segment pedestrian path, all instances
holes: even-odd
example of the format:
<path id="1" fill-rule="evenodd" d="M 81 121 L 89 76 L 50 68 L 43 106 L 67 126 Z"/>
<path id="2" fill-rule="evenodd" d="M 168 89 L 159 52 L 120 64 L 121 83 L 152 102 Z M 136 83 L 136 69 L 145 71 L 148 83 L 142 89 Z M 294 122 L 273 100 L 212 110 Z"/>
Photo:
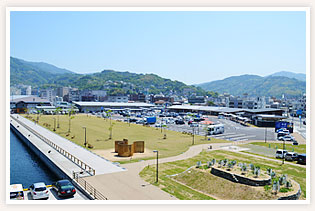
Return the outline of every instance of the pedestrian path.
<path id="1" fill-rule="evenodd" d="M 30 127 L 38 133 L 45 137 L 56 144 L 57 145 L 61 148 L 67 151 L 90 166 L 95 170 L 95 174 L 97 175 L 118 172 L 124 171 L 126 170 L 122 167 L 118 165 L 114 164 L 110 161 L 103 158 L 103 157 L 99 156 L 84 148 L 56 134 L 29 120 L 17 114 L 14 114 L 13 117 L 18 118 L 18 120 Z"/>

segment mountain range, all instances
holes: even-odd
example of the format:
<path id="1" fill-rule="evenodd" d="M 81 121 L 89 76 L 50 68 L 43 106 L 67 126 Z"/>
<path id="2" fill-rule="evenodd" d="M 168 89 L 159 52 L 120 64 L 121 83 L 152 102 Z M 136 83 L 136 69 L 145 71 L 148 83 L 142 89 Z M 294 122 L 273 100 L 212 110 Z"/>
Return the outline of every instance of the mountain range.
<path id="1" fill-rule="evenodd" d="M 302 95 L 306 90 L 306 81 L 296 79 L 281 75 L 283 72 L 278 73 L 263 77 L 256 75 L 245 75 L 235 76 L 229 77 L 224 79 L 196 85 L 204 89 L 205 90 L 209 90 L 223 94 L 223 93 L 227 93 L 231 94 L 235 96 L 240 96 L 246 93 L 251 96 L 268 96 L 281 97 L 283 93 L 286 97 L 293 97 Z M 295 74 L 290 74 L 292 77 Z"/>
<path id="2" fill-rule="evenodd" d="M 185 89 L 198 94 L 199 95 L 204 95 L 207 93 L 202 89 L 195 86 L 190 86 L 178 81 L 174 81 L 160 77 L 154 74 L 139 74 L 127 72 L 122 72 L 111 70 L 104 70 L 100 72 L 89 74 L 78 74 L 65 69 L 62 69 L 46 63 L 28 62 L 17 58 L 11 57 L 10 60 L 10 78 L 11 86 L 20 84 L 29 85 L 33 87 L 42 87 L 40 88 L 67 86 L 76 87 L 82 90 L 83 89 L 105 90 L 112 94 L 129 94 L 148 91 L 149 93 L 156 94 L 162 93 L 167 94 L 172 94 L 170 93 L 181 95 Z"/>
<path id="3" fill-rule="evenodd" d="M 105 90 L 112 94 L 129 94 L 148 91 L 149 93 L 156 94 L 162 93 L 167 94 L 173 94 L 182 95 L 187 92 L 194 93 L 198 95 L 212 95 L 216 93 L 228 93 L 236 96 L 246 93 L 252 96 L 270 96 L 281 97 L 283 93 L 287 96 L 298 96 L 304 93 L 306 89 L 305 74 L 298 74 L 284 71 L 275 73 L 271 75 L 264 77 L 256 75 L 245 75 L 228 77 L 224 79 L 196 85 L 186 85 L 185 83 L 163 78 L 153 74 L 139 74 L 127 72 L 122 72 L 111 70 L 104 70 L 100 72 L 88 74 L 78 74 L 66 69 L 56 67 L 56 66 L 42 62 L 29 62 L 18 58 L 10 57 L 10 80 L 11 86 L 20 84 L 29 85 L 35 88 L 41 88 L 67 86 L 76 87 L 80 89 L 88 89 Z"/>

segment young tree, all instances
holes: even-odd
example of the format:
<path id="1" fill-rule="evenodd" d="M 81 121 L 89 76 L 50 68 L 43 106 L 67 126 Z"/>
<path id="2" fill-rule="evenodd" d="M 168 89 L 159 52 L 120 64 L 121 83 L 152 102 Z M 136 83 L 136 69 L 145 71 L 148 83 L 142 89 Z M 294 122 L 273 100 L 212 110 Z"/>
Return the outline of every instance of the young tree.
<path id="1" fill-rule="evenodd" d="M 60 125 L 59 124 L 59 116 L 62 109 L 59 107 L 58 106 L 55 110 L 55 112 L 57 115 L 57 127 L 58 129 Z"/>
<path id="2" fill-rule="evenodd" d="M 75 116 L 71 116 L 75 114 L 74 108 L 72 107 L 69 112 L 69 126 L 68 133 L 72 132 L 71 131 L 71 119 L 75 118 L 73 117 Z"/>

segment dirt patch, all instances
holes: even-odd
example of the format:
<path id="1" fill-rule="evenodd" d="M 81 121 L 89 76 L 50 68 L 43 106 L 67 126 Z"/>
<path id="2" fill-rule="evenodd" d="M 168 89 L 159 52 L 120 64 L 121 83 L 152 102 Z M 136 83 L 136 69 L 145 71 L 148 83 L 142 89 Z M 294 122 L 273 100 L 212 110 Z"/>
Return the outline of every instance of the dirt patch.
<path id="1" fill-rule="evenodd" d="M 128 161 L 132 159 L 139 159 L 144 158 L 153 157 L 156 155 L 153 151 L 146 148 L 145 147 L 144 153 L 134 153 L 132 157 L 119 157 L 117 152 L 116 154 L 114 148 L 111 149 L 101 150 L 100 149 L 96 150 L 91 150 L 95 153 L 111 161 Z"/>

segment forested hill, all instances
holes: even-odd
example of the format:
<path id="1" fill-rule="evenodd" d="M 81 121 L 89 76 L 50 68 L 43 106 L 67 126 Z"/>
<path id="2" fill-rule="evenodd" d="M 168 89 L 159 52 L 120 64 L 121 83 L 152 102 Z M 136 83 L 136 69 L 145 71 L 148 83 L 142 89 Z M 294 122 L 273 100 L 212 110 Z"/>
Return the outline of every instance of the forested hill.
<path id="1" fill-rule="evenodd" d="M 67 86 L 76 87 L 80 89 L 85 89 L 106 90 L 113 94 L 128 94 L 147 91 L 150 93 L 157 94 L 161 93 L 166 94 L 172 93 L 180 95 L 185 93 L 194 92 L 198 95 L 203 95 L 206 93 L 201 87 L 190 86 L 178 81 L 163 78 L 153 74 L 139 74 L 127 72 L 122 72 L 111 70 L 104 70 L 101 72 L 90 74 L 77 74 L 67 70 L 56 67 L 46 63 L 41 63 L 27 62 L 23 60 L 11 57 L 10 70 L 10 74 L 11 86 L 19 84 L 30 85 L 33 87 L 52 87 Z"/>
<path id="2" fill-rule="evenodd" d="M 294 78 L 290 78 L 282 76 L 271 76 L 263 77 L 255 75 L 243 75 L 230 77 L 224 79 L 196 85 L 206 90 L 209 90 L 221 93 L 228 93 L 237 96 L 246 93 L 253 96 L 270 96 L 281 97 L 283 93 L 287 96 L 299 96 L 306 92 L 306 82 Z"/>

